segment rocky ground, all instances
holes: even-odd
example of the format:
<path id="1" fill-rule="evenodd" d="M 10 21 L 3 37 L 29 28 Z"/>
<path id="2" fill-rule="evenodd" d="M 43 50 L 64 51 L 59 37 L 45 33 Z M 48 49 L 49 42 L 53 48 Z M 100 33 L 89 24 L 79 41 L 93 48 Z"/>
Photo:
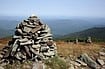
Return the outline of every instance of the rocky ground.
<path id="1" fill-rule="evenodd" d="M 23 63 L 17 62 L 16 62 L 13 64 L 7 64 L 9 65 L 2 64 L 0 65 L 0 69 L 39 69 L 37 68 L 42 69 L 105 69 L 105 44 L 104 42 L 96 43 L 95 42 L 91 44 L 81 43 L 76 44 L 72 43 L 68 43 L 61 41 L 57 41 L 56 44 L 57 42 L 57 46 L 58 56 L 57 57 L 51 58 L 51 59 L 40 62 L 36 63 L 38 62 L 27 61 Z M 4 48 L 2 47 L 5 46 L 7 44 L 10 39 L 8 38 L 4 39 L 0 39 L 0 49 Z"/>
<path id="2" fill-rule="evenodd" d="M 57 43 L 58 53 L 61 58 L 62 56 L 62 60 L 63 58 L 65 62 L 69 64 L 70 68 L 69 66 L 69 69 L 105 69 L 105 43 L 104 42 L 96 43 L 95 42 L 91 44 L 85 43 L 73 44 L 75 43 L 67 43 L 60 41 L 58 42 Z"/>

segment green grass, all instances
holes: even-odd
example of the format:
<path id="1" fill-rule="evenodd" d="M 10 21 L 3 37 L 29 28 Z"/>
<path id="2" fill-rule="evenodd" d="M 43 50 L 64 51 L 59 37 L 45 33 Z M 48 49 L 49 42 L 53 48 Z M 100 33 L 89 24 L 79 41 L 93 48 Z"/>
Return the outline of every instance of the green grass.
<path id="1" fill-rule="evenodd" d="M 68 69 L 68 65 L 64 60 L 59 58 L 59 57 L 56 56 L 56 57 L 50 59 L 45 61 L 45 63 L 47 66 L 47 68 L 45 69 L 50 69 L 48 68 L 55 69 Z"/>
<path id="2" fill-rule="evenodd" d="M 46 66 L 46 68 L 44 69 L 50 69 L 48 68 L 53 69 L 68 69 L 69 66 L 68 65 L 65 61 L 57 56 L 54 57 L 46 60 L 44 60 L 44 62 Z M 32 69 L 33 65 L 33 62 L 31 61 L 27 61 L 23 63 L 18 62 L 12 63 L 14 64 L 9 64 L 5 66 L 4 65 L 4 69 Z"/>

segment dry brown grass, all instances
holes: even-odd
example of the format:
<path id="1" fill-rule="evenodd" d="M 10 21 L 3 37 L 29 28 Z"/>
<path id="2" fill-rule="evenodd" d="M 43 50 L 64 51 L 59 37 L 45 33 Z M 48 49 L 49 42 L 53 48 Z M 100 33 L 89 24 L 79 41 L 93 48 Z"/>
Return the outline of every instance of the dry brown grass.
<path id="1" fill-rule="evenodd" d="M 0 49 L 2 49 L 6 44 L 7 46 L 8 41 L 9 43 L 10 38 L 3 38 L 1 39 L 0 40 Z"/>
<path id="2" fill-rule="evenodd" d="M 95 43 L 91 44 L 81 43 L 77 44 L 71 43 L 67 43 L 62 41 L 58 41 L 56 42 L 57 46 L 58 55 L 60 56 L 67 57 L 71 55 L 72 55 L 73 60 L 79 56 L 79 55 L 83 53 L 88 53 L 86 54 L 91 55 L 96 58 L 98 57 L 97 53 L 104 47 L 105 49 L 105 43 Z M 53 69 L 68 69 L 68 65 L 70 65 L 61 60 L 55 57 L 55 58 L 50 59 L 50 62 L 48 62 L 49 60 L 45 62 L 47 66 L 48 66 Z M 31 69 L 28 67 L 32 67 L 32 63 L 30 63 L 24 64 L 26 63 L 22 64 L 18 64 L 16 63 L 12 65 L 10 65 L 10 64 L 5 66 L 4 68 L 7 69 L 18 69 L 16 68 L 23 69 Z M 0 49 L 1 49 L 7 44 L 10 39 L 0 39 Z M 29 68 L 26 68 L 27 67 Z"/>
<path id="3" fill-rule="evenodd" d="M 86 53 L 90 55 L 97 56 L 95 54 L 99 52 L 101 48 L 105 47 L 105 43 L 95 43 L 91 44 L 81 43 L 77 44 L 71 43 L 67 43 L 62 41 L 58 41 L 56 42 L 57 46 L 58 55 L 61 56 L 67 57 L 68 56 L 72 55 L 77 57 L 78 56 L 83 53 Z M 10 39 L 9 38 L 5 39 L 7 38 L 3 39 L 0 39 L 0 49 L 1 49 L 7 44 Z"/>
<path id="4" fill-rule="evenodd" d="M 76 57 L 83 53 L 86 53 L 95 57 L 97 57 L 96 53 L 98 53 L 101 49 L 101 48 L 105 47 L 105 43 L 101 44 L 102 43 L 95 43 L 91 44 L 81 43 L 77 44 L 71 43 L 67 43 L 62 41 L 58 41 L 57 43 L 56 41 L 58 50 L 58 55 L 66 57 L 72 55 Z"/>

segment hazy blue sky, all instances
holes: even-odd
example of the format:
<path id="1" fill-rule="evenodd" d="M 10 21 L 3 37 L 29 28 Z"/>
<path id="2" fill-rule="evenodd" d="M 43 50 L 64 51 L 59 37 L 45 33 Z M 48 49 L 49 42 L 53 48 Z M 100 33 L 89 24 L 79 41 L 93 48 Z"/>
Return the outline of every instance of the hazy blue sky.
<path id="1" fill-rule="evenodd" d="M 23 16 L 26 15 L 24 16 L 32 15 L 30 14 L 34 13 L 41 16 L 84 16 L 99 17 L 105 17 L 105 0 L 0 0 L 0 15 L 3 16 L 1 15 L 16 16 L 21 16 L 19 15 Z"/>

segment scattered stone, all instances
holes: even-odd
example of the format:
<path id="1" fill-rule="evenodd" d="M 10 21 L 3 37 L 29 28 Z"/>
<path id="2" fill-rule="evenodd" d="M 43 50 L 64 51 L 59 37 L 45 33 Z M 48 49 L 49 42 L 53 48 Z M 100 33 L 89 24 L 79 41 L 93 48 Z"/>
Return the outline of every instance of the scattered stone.
<path id="1" fill-rule="evenodd" d="M 88 37 L 86 42 L 88 43 L 92 43 L 91 37 Z"/>
<path id="2" fill-rule="evenodd" d="M 67 69 L 75 69 L 73 65 L 74 64 L 70 64 L 70 67 Z"/>
<path id="3" fill-rule="evenodd" d="M 97 61 L 100 65 L 104 65 L 105 63 L 103 60 L 99 59 L 97 59 Z"/>
<path id="4" fill-rule="evenodd" d="M 1 65 L 0 68 L 0 69 L 4 69 Z"/>
<path id="5" fill-rule="evenodd" d="M 0 54 L 0 58 L 4 57 L 2 56 L 4 55 Z"/>
<path id="6" fill-rule="evenodd" d="M 99 52 L 100 57 L 101 56 L 105 56 L 105 53 L 103 52 Z"/>
<path id="7" fill-rule="evenodd" d="M 33 68 L 31 69 L 45 69 L 45 67 L 43 63 L 41 62 L 34 62 L 33 64 Z"/>
<path id="8" fill-rule="evenodd" d="M 84 54 L 80 55 L 81 56 L 77 58 L 82 61 L 87 64 L 87 65 L 93 69 L 96 69 L 97 67 L 97 66 L 96 62 L 89 57 L 85 52 Z"/>
<path id="9" fill-rule="evenodd" d="M 99 56 L 100 59 L 105 60 L 105 56 Z"/>
<path id="10" fill-rule="evenodd" d="M 0 66 L 4 66 L 8 64 L 7 63 L 4 63 L 0 64 Z"/>
<path id="11" fill-rule="evenodd" d="M 78 44 L 79 40 L 78 42 L 78 38 L 75 39 L 75 44 Z"/>
<path id="12" fill-rule="evenodd" d="M 80 66 L 82 65 L 74 61 L 70 61 L 70 63 L 76 66 Z"/>
<path id="13" fill-rule="evenodd" d="M 81 65 L 86 67 L 87 65 L 87 64 L 83 62 L 78 59 L 76 59 L 76 62 L 80 63 Z"/>
<path id="14" fill-rule="evenodd" d="M 31 65 L 25 64 L 27 65 L 23 65 L 23 69 L 32 69 Z"/>

